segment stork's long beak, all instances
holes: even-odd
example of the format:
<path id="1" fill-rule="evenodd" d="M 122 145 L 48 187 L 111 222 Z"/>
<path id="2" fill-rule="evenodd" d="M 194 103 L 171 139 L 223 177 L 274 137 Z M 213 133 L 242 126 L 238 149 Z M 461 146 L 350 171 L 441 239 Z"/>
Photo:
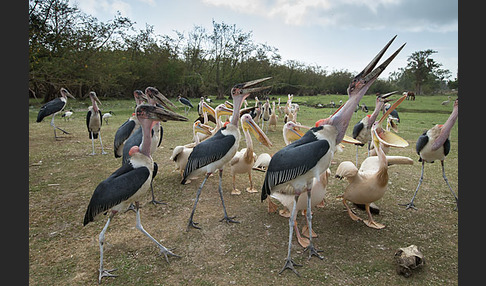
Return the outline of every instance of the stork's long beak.
<path id="1" fill-rule="evenodd" d="M 164 107 L 171 111 L 173 111 L 171 107 L 176 108 L 175 104 L 174 104 L 169 100 L 155 88 L 153 87 L 147 87 L 145 91 L 145 94 L 154 98 L 156 102 L 160 104 Z"/>
<path id="2" fill-rule="evenodd" d="M 157 121 L 164 121 L 164 122 L 169 120 L 178 121 L 186 121 L 189 119 L 188 118 L 166 109 L 151 105 L 147 104 L 142 104 L 137 107 L 136 111 L 137 117 L 140 117 Z"/>
<path id="3" fill-rule="evenodd" d="M 380 142 L 385 145 L 402 148 L 406 147 L 409 145 L 407 141 L 394 133 L 384 130 L 381 126 L 382 123 L 395 108 L 406 99 L 406 95 L 404 95 L 395 102 L 385 113 L 380 120 L 374 123 L 371 130 L 373 139 L 376 143 Z"/>
<path id="4" fill-rule="evenodd" d="M 67 89 L 63 88 L 61 88 L 60 92 L 65 95 L 73 99 L 75 99 L 75 97 L 71 94 L 70 93 Z"/>
<path id="5" fill-rule="evenodd" d="M 94 96 L 93 96 L 96 102 L 100 105 L 102 105 L 101 101 L 99 99 L 95 93 Z"/>
<path id="6" fill-rule="evenodd" d="M 368 87 L 374 82 L 390 63 L 398 54 L 402 49 L 406 43 L 405 43 L 386 60 L 380 65 L 375 69 L 374 69 L 377 64 L 384 54 L 388 48 L 397 36 L 395 35 L 385 46 L 375 57 L 363 70 L 363 71 L 356 76 L 351 84 L 355 84 L 361 81 L 364 85 L 358 88 L 361 89 L 364 87 Z"/>
<path id="7" fill-rule="evenodd" d="M 380 98 L 385 99 L 392 95 L 396 93 L 398 91 L 392 91 L 394 92 L 385 93 L 387 94 L 380 95 Z"/>
<path id="8" fill-rule="evenodd" d="M 250 116 L 250 115 L 246 114 L 241 118 L 242 124 L 242 128 L 246 130 L 250 130 L 257 139 L 260 142 L 264 145 L 270 148 L 273 145 L 269 138 L 266 135 Z"/>
<path id="9" fill-rule="evenodd" d="M 273 77 L 265 77 L 267 78 L 263 78 L 255 80 L 249 81 L 245 83 L 240 84 L 241 86 L 241 93 L 244 94 L 255 92 L 270 88 L 272 86 L 255 87 L 251 87 L 254 86 L 268 80 L 272 78 Z"/>

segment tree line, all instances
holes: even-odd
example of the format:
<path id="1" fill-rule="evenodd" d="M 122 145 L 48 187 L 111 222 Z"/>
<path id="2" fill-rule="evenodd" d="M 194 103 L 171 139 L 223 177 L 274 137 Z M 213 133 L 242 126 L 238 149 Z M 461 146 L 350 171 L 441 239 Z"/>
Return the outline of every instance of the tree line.
<path id="1" fill-rule="evenodd" d="M 84 98 L 93 89 L 102 97 L 131 97 L 133 90 L 154 86 L 167 96 L 172 97 L 179 95 L 195 98 L 212 95 L 222 98 L 228 96 L 230 88 L 236 83 L 262 77 L 273 76 L 275 84 L 269 92 L 276 94 L 314 95 L 321 94 L 345 94 L 348 84 L 354 75 L 346 70 L 335 70 L 330 72 L 317 65 L 308 65 L 296 60 L 282 60 L 277 48 L 264 44 L 254 42 L 251 31 L 243 31 L 235 25 L 213 21 L 211 31 L 196 25 L 188 32 L 175 31 L 176 36 L 156 35 L 152 25 L 146 25 L 145 29 L 138 30 L 134 28 L 134 22 L 118 13 L 112 20 L 102 22 L 70 5 L 68 0 L 29 0 L 29 89 L 32 96 L 41 97 L 46 101 L 58 96 L 60 87 L 68 88 L 77 98 Z M 446 80 L 451 76 L 449 71 L 440 69 L 441 65 L 429 57 L 437 51 L 428 50 L 414 53 L 409 57 L 407 66 L 394 73 L 387 80 L 380 79 L 370 88 L 369 93 L 384 93 L 394 90 L 412 90 L 429 93 L 442 89 L 457 88 L 457 78 L 454 87 L 450 87 L 454 82 Z"/>

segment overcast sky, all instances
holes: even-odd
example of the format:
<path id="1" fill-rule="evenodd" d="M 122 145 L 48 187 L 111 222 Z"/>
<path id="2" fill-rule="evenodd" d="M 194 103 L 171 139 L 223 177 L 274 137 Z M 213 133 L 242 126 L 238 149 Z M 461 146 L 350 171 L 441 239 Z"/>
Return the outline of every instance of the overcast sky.
<path id="1" fill-rule="evenodd" d="M 188 32 L 196 26 L 202 26 L 208 31 L 212 31 L 212 19 L 218 23 L 234 24 L 244 32 L 252 32 L 254 42 L 267 44 L 276 48 L 284 60 L 296 60 L 309 65 L 318 65 L 329 71 L 338 70 L 347 70 L 353 73 L 361 71 L 366 65 L 394 35 L 398 35 L 385 55 L 385 58 L 406 42 L 406 46 L 382 75 L 386 77 L 392 72 L 407 65 L 407 59 L 413 52 L 431 49 L 438 52 L 431 57 L 451 72 L 453 80 L 457 75 L 458 63 L 458 0 L 268 0 L 180 0 L 176 1 L 162 0 L 70 0 L 71 4 L 76 4 L 80 10 L 95 17 L 104 22 L 114 18 L 117 11 L 134 21 L 136 29 L 145 29 L 146 24 L 153 25 L 155 34 L 176 37 L 175 31 Z"/>

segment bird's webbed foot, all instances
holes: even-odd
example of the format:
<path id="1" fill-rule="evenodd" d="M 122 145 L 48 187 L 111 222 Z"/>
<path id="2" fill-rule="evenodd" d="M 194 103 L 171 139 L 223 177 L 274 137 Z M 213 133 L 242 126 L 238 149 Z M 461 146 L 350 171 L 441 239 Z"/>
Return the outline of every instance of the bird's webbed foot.
<path id="1" fill-rule="evenodd" d="M 112 272 L 117 270 L 117 268 L 113 269 L 108 269 L 110 270 L 104 269 L 100 269 L 99 278 L 99 284 L 100 284 L 103 277 L 115 277 L 119 276 L 111 273 Z"/>
<path id="2" fill-rule="evenodd" d="M 287 258 L 283 268 L 282 269 L 279 273 L 280 274 L 281 274 L 287 269 L 289 269 L 293 271 L 296 275 L 300 277 L 300 275 L 295 268 L 296 267 L 302 267 L 302 265 L 300 264 L 295 263 L 291 258 Z"/>
<path id="3" fill-rule="evenodd" d="M 236 216 L 231 217 L 225 216 L 220 220 L 220 222 L 225 221 L 227 223 L 240 223 L 240 222 L 233 219 L 236 218 Z"/>
<path id="4" fill-rule="evenodd" d="M 310 260 L 312 256 L 315 256 L 322 260 L 323 260 L 324 257 L 320 256 L 319 253 L 320 252 L 322 252 L 322 250 L 318 250 L 312 245 L 314 244 L 311 244 L 305 248 L 304 251 L 304 252 L 308 250 L 309 251 L 309 255 L 308 259 Z"/>
<path id="5" fill-rule="evenodd" d="M 398 204 L 401 206 L 405 206 L 405 209 L 409 209 L 411 208 L 415 210 L 417 210 L 417 208 L 414 204 L 412 200 L 411 202 L 403 204 Z"/>

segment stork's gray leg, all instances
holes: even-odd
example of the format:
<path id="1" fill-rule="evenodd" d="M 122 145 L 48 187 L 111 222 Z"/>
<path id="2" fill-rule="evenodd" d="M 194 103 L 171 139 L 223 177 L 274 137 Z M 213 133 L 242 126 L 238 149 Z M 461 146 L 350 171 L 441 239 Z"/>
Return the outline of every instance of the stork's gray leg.
<path id="1" fill-rule="evenodd" d="M 167 204 L 167 203 L 155 200 L 153 185 L 153 178 L 150 184 L 152 197 L 151 203 L 155 205 L 158 204 L 168 205 Z"/>
<path id="2" fill-rule="evenodd" d="M 223 171 L 221 168 L 219 171 L 219 187 L 218 189 L 222 204 L 224 213 L 224 217 L 219 221 L 225 221 L 229 223 L 240 223 L 237 221 L 233 219 L 237 216 L 229 217 L 228 216 L 226 210 L 224 201 L 223 197 L 222 188 L 222 177 Z"/>
<path id="3" fill-rule="evenodd" d="M 114 277 L 118 276 L 110 273 L 118 269 L 115 269 L 117 268 L 108 270 L 103 268 L 103 247 L 104 243 L 105 233 L 110 223 L 111 219 L 114 215 L 112 212 L 108 218 L 107 222 L 99 235 L 100 258 L 99 279 L 99 283 L 101 283 L 102 278 L 105 277 Z"/>
<path id="4" fill-rule="evenodd" d="M 444 163 L 443 159 L 442 161 L 441 159 L 442 173 L 443 177 L 451 192 L 454 197 L 456 202 L 456 206 L 454 210 L 457 210 L 458 208 L 458 199 L 455 193 L 452 189 L 445 174 Z"/>
<path id="5" fill-rule="evenodd" d="M 201 192 L 204 185 L 206 181 L 211 174 L 209 173 L 207 173 L 202 183 L 199 188 L 198 188 L 194 205 L 191 213 L 186 231 L 189 231 L 189 227 L 193 227 L 197 229 L 201 229 L 202 228 L 196 225 L 199 223 L 193 222 L 193 218 L 196 208 Z"/>
<path id="6" fill-rule="evenodd" d="M 161 244 L 155 239 L 146 231 L 144 229 L 141 223 L 140 215 L 139 206 L 138 202 L 135 202 L 136 212 L 136 228 L 138 229 L 156 244 L 159 248 L 162 254 L 163 253 L 168 264 L 169 262 L 167 254 L 173 256 L 177 257 L 181 257 L 180 256 L 175 254 L 170 250 L 165 247 Z"/>
<path id="7" fill-rule="evenodd" d="M 356 145 L 356 165 L 355 163 L 356 167 L 358 167 L 358 157 L 359 145 Z"/>
<path id="8" fill-rule="evenodd" d="M 89 155 L 95 155 L 94 145 L 94 141 L 93 132 L 90 132 L 91 136 L 92 144 L 92 153 Z"/>
<path id="9" fill-rule="evenodd" d="M 317 253 L 321 250 L 316 249 L 313 244 L 312 237 L 312 222 L 311 201 L 311 188 L 308 188 L 307 191 L 307 215 L 306 213 L 307 218 L 307 222 L 309 230 L 309 245 L 304 251 L 310 250 L 309 251 L 309 260 L 313 255 L 316 256 L 321 260 L 324 258 Z"/>
<path id="10" fill-rule="evenodd" d="M 54 120 L 55 114 L 53 114 L 50 124 L 53 127 L 54 131 L 55 138 L 58 138 L 56 134 L 56 129 L 62 130 L 61 131 L 65 134 L 69 134 L 68 132 L 58 127 L 54 124 Z"/>
<path id="11" fill-rule="evenodd" d="M 101 137 L 101 132 L 98 133 L 98 134 L 101 147 L 102 151 L 101 154 L 107 154 L 104 150 Z"/>
<path id="12" fill-rule="evenodd" d="M 284 266 L 280 272 L 278 273 L 281 274 L 284 270 L 289 269 L 291 269 L 297 276 L 301 276 L 300 275 L 294 267 L 295 266 L 299 266 L 301 267 L 303 265 L 297 264 L 292 260 L 291 255 L 291 249 L 293 234 L 294 224 L 296 213 L 296 207 L 299 195 L 295 195 L 294 200 L 293 209 L 292 207 L 291 215 L 289 218 L 289 233 L 288 248 L 288 252 L 286 260 Z"/>
<path id="13" fill-rule="evenodd" d="M 405 206 L 406 206 L 406 209 L 413 208 L 413 209 L 417 209 L 414 204 L 413 202 L 415 198 L 417 193 L 418 193 L 419 188 L 423 180 L 424 170 L 425 161 L 423 160 L 422 159 L 422 164 L 421 177 L 420 177 L 418 185 L 414 194 L 410 202 L 405 204 L 400 204 L 398 205 Z"/>

